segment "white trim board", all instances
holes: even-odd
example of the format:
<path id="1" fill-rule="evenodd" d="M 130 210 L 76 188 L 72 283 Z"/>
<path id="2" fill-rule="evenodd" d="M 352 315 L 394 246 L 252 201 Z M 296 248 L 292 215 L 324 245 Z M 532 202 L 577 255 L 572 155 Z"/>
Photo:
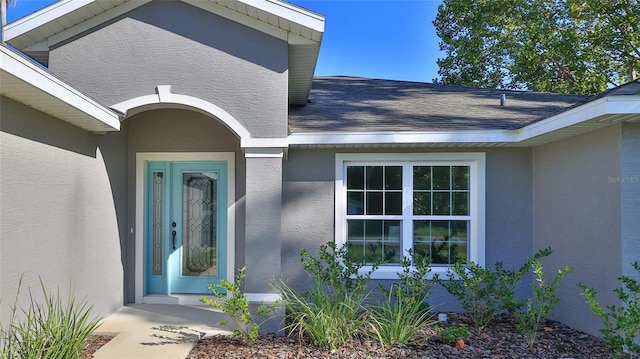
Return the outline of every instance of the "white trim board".
<path id="1" fill-rule="evenodd" d="M 143 303 L 145 298 L 144 291 L 144 230 L 145 226 L 144 211 L 144 204 L 145 162 L 150 161 L 227 161 L 228 169 L 228 189 L 227 194 L 228 198 L 227 219 L 227 270 L 227 280 L 233 282 L 235 274 L 235 182 L 235 153 L 231 152 L 186 152 L 182 153 L 166 152 L 142 152 L 136 154 L 135 185 L 135 223 L 133 228 L 135 240 L 135 303 Z"/>

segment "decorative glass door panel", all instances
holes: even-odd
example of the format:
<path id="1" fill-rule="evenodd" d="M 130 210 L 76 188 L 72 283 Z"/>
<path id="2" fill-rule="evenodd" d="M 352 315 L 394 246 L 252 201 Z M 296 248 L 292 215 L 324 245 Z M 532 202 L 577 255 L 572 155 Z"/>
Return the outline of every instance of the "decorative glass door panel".
<path id="1" fill-rule="evenodd" d="M 212 172 L 207 173 L 199 172 L 185 172 L 183 176 L 183 241 L 182 276 L 216 276 L 217 214 L 217 181 L 218 173 Z"/>
<path id="2" fill-rule="evenodd" d="M 147 230 L 145 234 L 146 271 L 147 293 L 169 294 L 174 293 L 208 293 L 208 283 L 217 283 L 226 276 L 227 171 L 227 162 L 149 162 L 147 176 Z"/>

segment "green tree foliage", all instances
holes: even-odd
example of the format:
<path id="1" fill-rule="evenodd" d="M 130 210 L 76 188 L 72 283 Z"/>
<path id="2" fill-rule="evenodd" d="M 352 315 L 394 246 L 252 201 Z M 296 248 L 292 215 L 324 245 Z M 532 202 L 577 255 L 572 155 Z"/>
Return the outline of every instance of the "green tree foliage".
<path id="1" fill-rule="evenodd" d="M 434 82 L 492 88 L 521 89 L 546 92 L 592 94 L 604 91 L 608 85 L 618 85 L 635 79 L 636 71 L 640 66 L 640 3 L 636 0 L 444 0 L 433 23 L 440 38 L 440 48 L 446 56 L 438 60 L 440 80 Z"/>

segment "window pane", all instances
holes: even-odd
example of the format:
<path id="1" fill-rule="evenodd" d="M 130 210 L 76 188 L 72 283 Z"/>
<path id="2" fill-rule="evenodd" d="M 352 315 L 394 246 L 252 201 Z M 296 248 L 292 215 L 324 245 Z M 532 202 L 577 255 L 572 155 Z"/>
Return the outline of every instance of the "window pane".
<path id="1" fill-rule="evenodd" d="M 414 255 L 419 255 L 425 257 L 431 257 L 430 248 L 430 221 L 414 221 L 413 224 L 413 251 Z"/>
<path id="2" fill-rule="evenodd" d="M 349 245 L 348 259 L 359 262 L 364 260 L 364 220 L 348 220 L 347 223 L 347 242 Z"/>
<path id="3" fill-rule="evenodd" d="M 383 166 L 366 166 L 366 189 L 371 190 L 383 190 Z"/>
<path id="4" fill-rule="evenodd" d="M 452 215 L 469 215 L 469 196 L 468 192 L 452 192 L 453 202 L 453 210 Z"/>
<path id="5" fill-rule="evenodd" d="M 468 221 L 432 221 L 427 220 L 423 221 L 414 221 L 413 247 L 415 255 L 430 256 L 432 264 L 452 264 L 459 261 L 464 262 L 468 257 Z"/>
<path id="6" fill-rule="evenodd" d="M 453 241 L 462 241 L 466 242 L 468 238 L 468 221 L 449 221 L 451 230 L 450 236 Z"/>
<path id="7" fill-rule="evenodd" d="M 347 189 L 355 189 L 364 190 L 364 166 L 347 166 Z"/>
<path id="8" fill-rule="evenodd" d="M 402 166 L 389 166 L 385 168 L 385 189 L 390 190 L 402 190 Z"/>
<path id="9" fill-rule="evenodd" d="M 414 190 L 431 190 L 431 166 L 413 166 L 413 184 Z"/>
<path id="10" fill-rule="evenodd" d="M 450 190 L 450 166 L 433 166 L 433 190 Z"/>
<path id="11" fill-rule="evenodd" d="M 400 261 L 401 248 L 400 244 L 401 234 L 401 221 L 384 221 L 384 227 L 383 256 L 382 261 L 388 264 L 398 264 Z"/>
<path id="12" fill-rule="evenodd" d="M 347 192 L 347 214 L 352 215 L 360 215 L 364 214 L 364 192 Z"/>
<path id="13" fill-rule="evenodd" d="M 413 201 L 413 215 L 431 215 L 431 192 L 414 192 Z"/>
<path id="14" fill-rule="evenodd" d="M 367 192 L 366 195 L 367 206 L 366 215 L 379 215 L 383 214 L 383 199 L 382 192 Z"/>
<path id="15" fill-rule="evenodd" d="M 452 166 L 452 172 L 453 190 L 468 190 L 469 188 L 470 179 L 469 166 Z"/>
<path id="16" fill-rule="evenodd" d="M 450 215 L 450 192 L 433 192 L 433 215 Z"/>
<path id="17" fill-rule="evenodd" d="M 382 255 L 383 225 L 383 221 L 379 220 L 366 220 L 365 223 L 365 236 L 364 259 L 367 263 L 380 262 L 382 259 Z"/>
<path id="18" fill-rule="evenodd" d="M 385 215 L 402 215 L 402 192 L 385 192 Z"/>

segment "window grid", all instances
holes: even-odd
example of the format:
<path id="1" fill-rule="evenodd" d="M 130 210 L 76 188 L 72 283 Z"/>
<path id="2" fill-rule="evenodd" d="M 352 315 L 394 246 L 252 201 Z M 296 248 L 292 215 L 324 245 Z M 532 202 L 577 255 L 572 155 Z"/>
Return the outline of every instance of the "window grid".
<path id="1" fill-rule="evenodd" d="M 386 164 L 356 163 L 344 162 L 344 169 L 346 184 L 347 202 L 345 212 L 347 223 L 347 235 L 346 242 L 351 244 L 354 259 L 361 259 L 369 263 L 376 261 L 386 261 L 391 265 L 399 265 L 401 252 L 405 256 L 409 248 L 418 253 L 420 248 L 426 246 L 434 265 L 447 265 L 460 260 L 465 260 L 469 257 L 470 197 L 470 166 L 466 164 L 462 165 L 451 165 L 440 163 L 413 163 L 409 162 Z M 382 188 L 369 189 L 368 178 L 371 168 L 381 168 L 384 174 L 389 167 L 402 167 L 402 189 L 387 189 L 386 176 L 382 175 L 383 183 Z M 370 214 L 367 192 L 400 192 L 402 200 L 402 209 L 398 215 L 387 215 L 386 194 L 381 196 L 383 210 L 373 211 L 377 214 Z M 397 240 L 390 246 L 389 235 L 383 229 L 378 237 L 368 241 L 366 227 L 355 233 L 352 229 L 358 222 L 362 222 L 362 228 L 377 222 L 376 226 L 386 228 L 385 222 L 397 223 Z M 427 214 L 414 214 L 415 193 L 430 193 L 429 209 Z M 427 189 L 416 188 L 414 181 L 415 171 L 420 168 L 428 168 L 429 185 Z M 440 210 L 434 211 L 434 193 L 446 193 L 447 214 Z M 362 168 L 363 182 L 361 188 L 356 188 L 350 183 L 349 173 L 353 174 L 355 168 Z M 429 232 L 426 240 L 419 239 L 414 229 L 414 223 L 422 224 L 429 223 Z M 349 193 L 362 193 L 362 209 L 353 211 Z M 462 170 L 466 182 L 462 187 L 455 181 L 454 172 Z M 453 196 L 463 193 L 464 211 L 455 209 L 456 198 Z M 442 173 L 446 172 L 446 181 L 438 180 L 434 174 L 434 168 Z M 433 224 L 437 224 L 441 231 L 433 231 Z M 462 238 L 458 236 L 460 227 L 464 227 Z M 441 230 L 446 226 L 445 235 Z M 378 245 L 374 249 L 373 242 Z M 361 240 L 356 239 L 360 234 Z M 441 236 L 439 240 L 436 232 Z M 387 251 L 391 246 L 392 251 Z M 441 249 L 436 252 L 436 247 Z M 463 211 L 464 215 L 458 214 Z"/>

